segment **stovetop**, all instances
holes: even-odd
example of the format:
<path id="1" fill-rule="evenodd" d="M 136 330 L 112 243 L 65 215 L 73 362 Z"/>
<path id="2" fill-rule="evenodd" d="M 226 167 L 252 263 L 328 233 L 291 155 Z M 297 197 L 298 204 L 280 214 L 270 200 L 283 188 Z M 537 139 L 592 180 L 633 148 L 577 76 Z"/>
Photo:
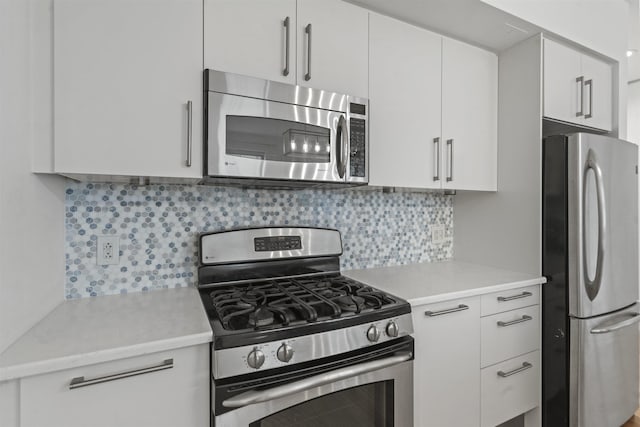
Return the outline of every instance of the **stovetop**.
<path id="1" fill-rule="evenodd" d="M 339 257 L 342 251 L 340 234 L 335 230 L 293 227 L 270 227 L 203 234 L 200 239 L 200 266 L 198 273 L 200 294 L 214 333 L 214 350 L 218 350 L 280 342 L 298 337 L 344 330 L 358 326 L 364 338 L 373 344 L 396 337 L 408 330 L 398 332 L 395 323 L 391 326 L 392 335 L 380 332 L 400 317 L 411 312 L 409 302 L 340 274 Z M 366 338 L 367 328 L 373 328 Z"/>
<path id="2" fill-rule="evenodd" d="M 373 321 L 410 312 L 410 308 L 405 301 L 337 273 L 313 277 L 304 277 L 276 278 L 249 283 L 201 289 L 201 295 L 208 315 L 213 327 L 217 347 L 224 348 L 276 340 L 313 333 L 332 330 Z"/>

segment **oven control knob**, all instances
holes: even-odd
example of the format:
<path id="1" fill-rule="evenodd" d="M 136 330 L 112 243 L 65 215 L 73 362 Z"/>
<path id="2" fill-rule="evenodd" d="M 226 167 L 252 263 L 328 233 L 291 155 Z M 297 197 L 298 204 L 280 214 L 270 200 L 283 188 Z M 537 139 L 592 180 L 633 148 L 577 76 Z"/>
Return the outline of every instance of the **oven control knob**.
<path id="1" fill-rule="evenodd" d="M 380 332 L 376 326 L 372 324 L 367 331 L 367 339 L 371 342 L 376 342 L 379 340 L 380 336 Z"/>
<path id="2" fill-rule="evenodd" d="M 263 365 L 265 360 L 265 356 L 263 352 L 257 348 L 255 348 L 248 354 L 247 358 L 247 362 L 249 366 L 255 369 L 259 368 Z"/>
<path id="3" fill-rule="evenodd" d="M 399 334 L 399 329 L 397 325 L 394 321 L 390 321 L 387 325 L 386 328 L 386 332 L 389 337 L 397 337 Z"/>
<path id="4" fill-rule="evenodd" d="M 283 362 L 288 362 L 292 359 L 294 352 L 293 348 L 284 342 L 278 349 L 277 352 L 277 359 Z"/>

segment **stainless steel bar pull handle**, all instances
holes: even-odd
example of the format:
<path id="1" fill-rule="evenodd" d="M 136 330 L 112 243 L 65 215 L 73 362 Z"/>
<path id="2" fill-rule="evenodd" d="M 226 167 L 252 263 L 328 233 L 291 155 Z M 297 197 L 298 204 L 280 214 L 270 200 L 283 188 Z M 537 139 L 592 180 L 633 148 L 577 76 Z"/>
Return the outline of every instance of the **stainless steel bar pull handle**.
<path id="1" fill-rule="evenodd" d="M 595 298 L 600 290 L 602 279 L 602 269 L 603 269 L 606 233 L 607 233 L 606 206 L 602 171 L 598 164 L 595 152 L 591 149 L 589 149 L 583 173 L 582 212 L 582 261 L 583 265 L 582 272 L 587 295 L 592 302 Z M 587 266 L 588 260 L 586 214 L 587 187 L 588 173 L 590 170 L 594 173 L 595 181 L 597 203 L 598 225 L 598 234 L 595 273 L 593 279 L 590 278 Z"/>
<path id="2" fill-rule="evenodd" d="M 449 155 L 449 168 L 448 175 L 446 179 L 447 183 L 453 181 L 453 165 L 454 145 L 453 147 L 454 140 L 449 138 L 446 142 L 449 149 L 448 151 Z"/>
<path id="3" fill-rule="evenodd" d="M 341 179 L 345 177 L 346 171 L 348 151 L 348 146 L 349 140 L 346 120 L 344 115 L 341 115 L 338 122 L 336 136 L 336 146 L 337 168 L 338 174 Z"/>
<path id="4" fill-rule="evenodd" d="M 533 295 L 531 292 L 525 291 L 520 294 L 509 296 L 508 297 L 498 296 L 497 299 L 500 302 L 506 302 L 518 299 L 529 297 Z"/>
<path id="5" fill-rule="evenodd" d="M 505 372 L 503 371 L 499 371 L 498 370 L 497 375 L 503 378 L 505 378 L 524 371 L 528 369 L 532 368 L 532 364 L 528 362 L 523 362 L 521 367 L 519 367 L 513 370 Z"/>
<path id="6" fill-rule="evenodd" d="M 290 52 L 290 17 L 287 16 L 284 20 L 283 24 L 285 31 L 285 66 L 282 72 L 283 76 L 289 76 Z"/>
<path id="7" fill-rule="evenodd" d="M 626 320 L 617 323 L 603 328 L 595 328 L 590 331 L 591 334 L 604 334 L 614 332 L 621 329 L 628 327 L 640 322 L 640 313 L 632 313 L 630 318 Z"/>
<path id="8" fill-rule="evenodd" d="M 532 320 L 532 317 L 527 315 L 523 315 L 520 319 L 518 319 L 510 321 L 504 322 L 506 321 L 498 321 L 497 324 L 500 327 L 506 327 L 510 326 L 524 322 Z"/>
<path id="9" fill-rule="evenodd" d="M 576 83 L 578 83 L 579 109 L 576 113 L 576 117 L 580 117 L 584 115 L 583 107 L 584 99 L 584 78 L 585 77 L 581 76 L 576 78 Z"/>
<path id="10" fill-rule="evenodd" d="M 590 79 L 584 82 L 584 85 L 589 87 L 589 104 L 588 102 L 589 108 L 589 112 L 584 115 L 585 119 L 588 119 L 593 117 L 592 113 L 593 103 L 593 81 L 594 80 Z"/>
<path id="11" fill-rule="evenodd" d="M 307 36 L 307 72 L 304 77 L 305 81 L 309 81 L 311 78 L 311 59 L 312 53 L 311 49 L 312 45 L 312 26 L 310 22 L 305 28 L 305 32 Z"/>
<path id="12" fill-rule="evenodd" d="M 469 306 L 462 304 L 461 304 L 456 307 L 448 309 L 441 310 L 435 311 L 425 311 L 425 315 L 431 317 L 439 316 L 466 310 L 469 309 Z"/>
<path id="13" fill-rule="evenodd" d="M 237 408 L 256 403 L 265 402 L 286 396 L 298 393 L 327 384 L 336 382 L 402 363 L 410 360 L 414 355 L 410 352 L 402 352 L 390 357 L 349 366 L 306 378 L 295 382 L 278 386 L 268 389 L 251 390 L 237 395 L 223 401 L 222 406 L 229 408 Z"/>
<path id="14" fill-rule="evenodd" d="M 192 113 L 193 109 L 191 99 L 187 103 L 187 143 L 186 164 L 187 168 L 192 166 L 192 121 L 193 123 L 192 117 Z"/>
<path id="15" fill-rule="evenodd" d="M 142 368 L 105 376 L 93 378 L 94 379 L 87 379 L 83 376 L 73 378 L 69 385 L 69 389 L 71 390 L 87 386 L 103 383 L 125 378 L 144 374 L 164 370 L 173 368 L 173 359 L 167 359 L 160 363 L 160 364 Z"/>
<path id="16" fill-rule="evenodd" d="M 435 173 L 433 177 L 434 182 L 435 181 L 439 181 L 440 179 L 440 138 L 438 137 L 433 139 L 434 147 L 434 167 Z"/>

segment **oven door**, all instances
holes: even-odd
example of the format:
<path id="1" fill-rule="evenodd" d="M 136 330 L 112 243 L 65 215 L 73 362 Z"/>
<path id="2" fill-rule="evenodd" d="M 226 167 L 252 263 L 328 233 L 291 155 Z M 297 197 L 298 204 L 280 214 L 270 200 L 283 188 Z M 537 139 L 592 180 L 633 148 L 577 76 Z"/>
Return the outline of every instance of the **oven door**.
<path id="1" fill-rule="evenodd" d="M 396 346 L 385 354 L 377 352 L 375 359 L 367 356 L 360 359 L 348 357 L 345 366 L 335 367 L 327 371 L 326 367 L 336 363 L 330 362 L 319 364 L 309 370 L 309 374 L 284 383 L 271 375 L 261 380 L 247 380 L 248 384 L 259 384 L 230 397 L 215 396 L 221 392 L 225 395 L 231 388 L 236 390 L 243 385 L 236 383 L 230 386 L 220 387 L 214 384 L 213 407 L 226 412 L 214 414 L 214 427 L 273 427 L 302 426 L 333 427 L 337 425 L 348 425 L 352 427 L 413 427 L 413 339 L 406 336 L 408 345 L 401 349 Z M 262 386 L 263 381 L 278 384 L 271 386 Z"/>
<path id="2" fill-rule="evenodd" d="M 346 168 L 348 160 L 348 121 L 345 113 L 214 92 L 209 92 L 207 110 L 207 156 L 206 175 L 212 177 L 264 178 L 268 179 L 337 182 L 345 182 Z"/>

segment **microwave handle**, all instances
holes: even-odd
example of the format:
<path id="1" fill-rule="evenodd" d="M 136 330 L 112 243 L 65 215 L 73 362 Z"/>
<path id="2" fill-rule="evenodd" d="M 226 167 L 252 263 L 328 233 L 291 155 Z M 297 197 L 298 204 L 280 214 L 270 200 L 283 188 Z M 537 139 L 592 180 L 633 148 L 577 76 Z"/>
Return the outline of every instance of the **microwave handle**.
<path id="1" fill-rule="evenodd" d="M 337 165 L 337 170 L 340 178 L 344 178 L 346 173 L 348 146 L 349 139 L 345 116 L 341 115 L 337 126 L 336 143 Z"/>

